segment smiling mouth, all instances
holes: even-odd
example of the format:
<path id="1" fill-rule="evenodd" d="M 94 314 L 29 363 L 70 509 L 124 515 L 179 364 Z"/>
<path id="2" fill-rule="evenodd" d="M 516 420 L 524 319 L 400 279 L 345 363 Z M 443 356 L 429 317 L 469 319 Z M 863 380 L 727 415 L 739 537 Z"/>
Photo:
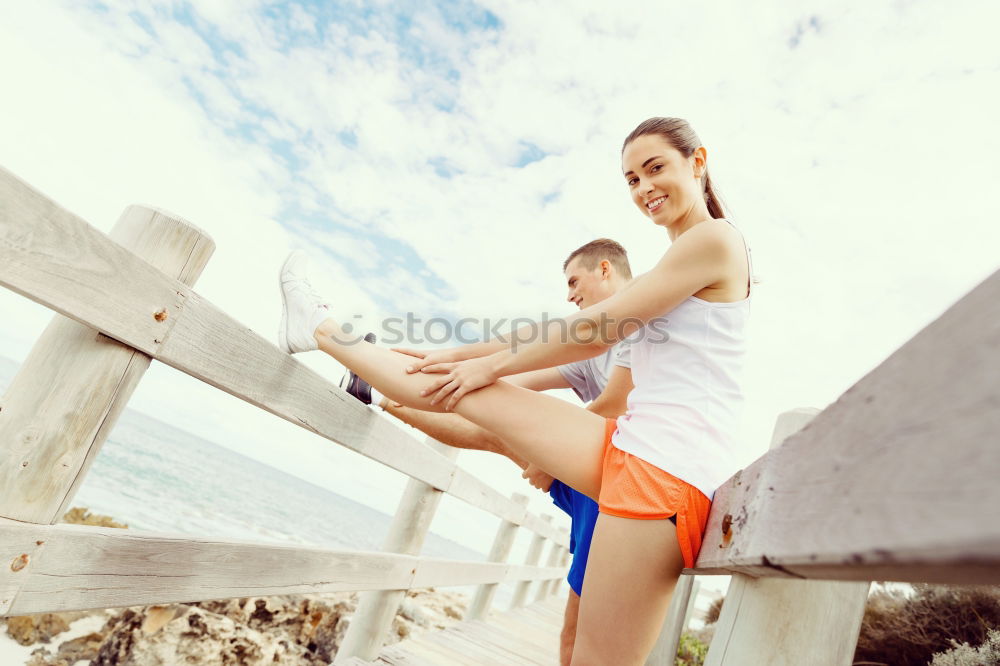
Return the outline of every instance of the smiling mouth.
<path id="1" fill-rule="evenodd" d="M 652 211 L 658 208 L 665 202 L 668 197 L 666 195 L 645 203 L 647 210 Z"/>

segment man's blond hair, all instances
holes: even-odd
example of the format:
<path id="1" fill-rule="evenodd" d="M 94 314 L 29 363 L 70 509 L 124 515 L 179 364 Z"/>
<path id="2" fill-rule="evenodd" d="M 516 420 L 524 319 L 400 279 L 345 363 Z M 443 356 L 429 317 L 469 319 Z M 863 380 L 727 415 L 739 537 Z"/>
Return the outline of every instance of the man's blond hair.
<path id="1" fill-rule="evenodd" d="M 600 261 L 607 260 L 614 266 L 623 279 L 632 280 L 631 270 L 626 251 L 622 245 L 612 239 L 601 238 L 592 241 L 580 247 L 572 252 L 565 261 L 563 267 L 564 273 L 570 262 L 579 257 L 581 262 L 581 266 L 587 270 L 594 270 Z"/>

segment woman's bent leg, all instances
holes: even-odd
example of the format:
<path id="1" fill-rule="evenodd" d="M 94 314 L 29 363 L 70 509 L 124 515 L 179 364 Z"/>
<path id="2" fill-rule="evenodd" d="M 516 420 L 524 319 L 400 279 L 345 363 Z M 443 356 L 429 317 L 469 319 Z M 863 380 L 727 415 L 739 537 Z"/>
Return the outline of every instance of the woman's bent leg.
<path id="1" fill-rule="evenodd" d="M 579 491 L 595 499 L 599 493 L 604 447 L 605 419 L 576 405 L 501 381 L 470 393 L 460 400 L 454 411 L 500 437 L 517 456 L 533 463 L 541 469 Z M 319 348 L 363 378 L 385 396 L 408 407 L 437 412 L 443 411 L 441 404 L 430 406 L 430 397 L 421 397 L 418 393 L 435 381 L 436 376 L 406 373 L 405 368 L 412 363 L 412 357 L 367 344 L 353 342 L 332 319 L 327 319 L 318 328 L 315 335 Z"/>
<path id="2" fill-rule="evenodd" d="M 673 523 L 668 520 L 646 520 L 628 519 L 601 513 L 598 519 L 588 558 L 572 662 L 573 666 L 588 666 L 592 664 L 642 664 L 657 639 L 675 586 L 684 564 Z"/>

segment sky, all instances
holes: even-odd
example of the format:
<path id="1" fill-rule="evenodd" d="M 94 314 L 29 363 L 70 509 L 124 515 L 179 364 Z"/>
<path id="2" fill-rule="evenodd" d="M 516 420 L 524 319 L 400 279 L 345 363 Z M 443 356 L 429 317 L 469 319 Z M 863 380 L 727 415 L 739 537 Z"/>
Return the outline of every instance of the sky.
<path id="1" fill-rule="evenodd" d="M 994 34 L 1000 11 L 993 3 L 927 1 L 700 3 L 559 3 L 457 0 L 440 2 L 80 1 L 0 2 L 0 164 L 105 232 L 129 203 L 143 203 L 175 212 L 210 234 L 218 246 L 195 290 L 265 337 L 274 340 L 280 309 L 275 273 L 289 249 L 309 249 L 317 282 L 343 318 L 371 328 L 390 316 L 505 318 L 569 315 L 561 265 L 568 252 L 593 238 L 612 237 L 627 247 L 635 272 L 647 271 L 668 248 L 668 238 L 634 207 L 621 173 L 620 142 L 635 125 L 653 115 L 690 119 L 707 150 L 711 177 L 753 250 L 757 284 L 747 367 L 743 465 L 765 452 L 777 413 L 797 407 L 825 407 L 1000 265 L 996 156 L 1000 151 L 1000 56 Z M 129 406 L 390 513 L 395 508 L 404 477 L 154 362 Z M 51 316 L 47 309 L 0 289 L 0 354 L 22 361 Z M 505 492 L 528 492 L 533 510 L 550 510 L 547 498 L 525 485 L 512 465 L 483 454 L 463 453 L 458 461 Z M 469 537 L 488 545 L 497 522 L 447 499 L 435 526 L 464 524 Z M 301 361 L 337 382 L 342 368 L 329 358 L 313 353 Z"/>

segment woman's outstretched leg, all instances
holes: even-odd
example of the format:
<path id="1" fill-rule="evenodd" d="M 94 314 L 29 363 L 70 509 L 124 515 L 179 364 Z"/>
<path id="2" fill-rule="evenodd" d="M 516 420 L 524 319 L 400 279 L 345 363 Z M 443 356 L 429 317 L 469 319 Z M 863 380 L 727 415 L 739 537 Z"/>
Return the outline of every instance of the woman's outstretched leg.
<path id="1" fill-rule="evenodd" d="M 674 589 L 683 566 L 683 560 L 673 523 L 668 519 L 650 520 L 628 519 L 601 513 L 598 519 L 590 549 L 581 598 L 577 635 L 573 651 L 572 666 L 585 666 L 610 664 L 641 665 L 657 640 Z"/>
<path id="2" fill-rule="evenodd" d="M 605 418 L 561 400 L 500 381 L 465 396 L 458 404 L 456 412 L 499 436 L 517 454 L 568 485 L 595 499 L 599 493 L 605 430 Z M 344 332 L 321 297 L 312 289 L 305 274 L 305 255 L 293 252 L 282 268 L 281 281 L 283 301 L 283 313 L 279 339 L 280 346 L 290 353 L 320 349 L 363 378 L 388 398 L 409 407 L 430 411 L 443 411 L 442 404 L 430 405 L 431 396 L 423 397 L 419 393 L 435 381 L 436 377 L 419 373 L 409 375 L 404 369 L 414 361 L 412 357 L 362 342 L 360 338 Z"/>

